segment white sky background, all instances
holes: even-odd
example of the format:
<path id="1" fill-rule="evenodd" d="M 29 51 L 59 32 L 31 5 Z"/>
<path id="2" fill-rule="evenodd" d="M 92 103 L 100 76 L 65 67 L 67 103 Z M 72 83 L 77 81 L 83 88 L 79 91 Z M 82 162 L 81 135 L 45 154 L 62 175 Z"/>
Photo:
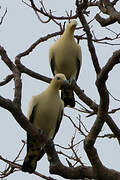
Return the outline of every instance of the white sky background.
<path id="1" fill-rule="evenodd" d="M 14 61 L 15 56 L 19 53 L 25 50 L 33 43 L 38 39 L 48 34 L 59 30 L 53 23 L 47 24 L 43 24 L 39 22 L 33 11 L 20 1 L 16 0 L 12 3 L 8 0 L 0 0 L 0 5 L 3 7 L 0 11 L 0 17 L 7 6 L 8 11 L 3 23 L 0 27 L 0 43 L 6 50 L 9 57 Z M 0 128 L 0 155 L 10 160 L 13 160 L 22 146 L 21 140 L 26 139 L 26 135 L 25 131 L 21 128 L 13 118 L 9 112 L 0 108 L 1 125 Z M 82 40 L 80 43 L 82 49 L 83 61 L 81 70 L 78 82 L 78 84 L 85 92 L 89 97 L 97 103 L 99 103 L 98 93 L 97 93 L 95 85 L 95 80 L 96 76 L 93 67 L 90 55 L 89 54 L 86 41 Z M 52 74 L 49 66 L 48 55 L 48 51 L 50 46 L 56 38 L 54 38 L 38 45 L 31 54 L 21 60 L 29 68 L 39 73 L 47 76 L 52 78 Z M 119 148 L 117 140 L 101 139 L 103 140 L 97 140 L 96 145 L 99 155 L 102 160 L 103 164 L 109 168 L 120 170 L 119 155 Z M 48 86 L 48 84 L 31 78 L 24 74 L 22 80 L 23 78 L 22 105 L 22 110 L 26 115 L 29 100 L 32 96 L 41 92 Z M 65 15 L 65 11 L 74 10 L 75 8 L 74 1 L 72 0 L 61 1 L 51 0 L 53 1 L 44 0 L 44 3 L 47 8 L 53 10 L 57 16 L 61 15 Z M 55 139 L 55 143 L 67 146 L 70 142 L 70 138 L 74 133 L 72 126 L 68 119 L 64 118 L 63 119 L 60 129 Z M 108 82 L 108 89 L 116 98 L 120 99 L 120 88 L 118 80 L 120 68 L 118 64 L 110 74 Z M 115 50 L 120 48 L 120 46 L 110 46 L 95 44 L 97 53 L 101 67 L 105 64 L 114 51 Z M 7 180 L 22 179 L 36 180 L 41 178 L 34 175 L 30 175 L 26 173 L 17 172 L 7 177 Z M 13 98 L 14 88 L 13 90 L 14 85 L 12 80 L 11 82 L 3 87 L 0 87 L 0 94 L 7 98 Z M 104 36 L 103 32 L 112 36 L 114 36 L 108 30 L 104 31 L 104 28 L 100 28 L 100 24 L 94 22 L 93 27 L 94 31 L 97 38 L 101 38 Z M 37 169 L 40 173 L 44 173 L 45 175 L 49 175 L 48 166 L 48 162 L 46 159 L 46 155 L 38 164 Z M 6 75 L 11 73 L 5 65 L 0 61 L 0 82 L 6 77 Z M 81 119 L 87 126 L 89 130 L 95 119 L 95 115 L 91 118 L 86 118 L 84 114 L 81 114 Z M 84 163 L 89 165 L 86 154 L 83 150 L 83 146 L 81 143 L 80 148 L 80 153 L 81 159 Z M 68 115 L 72 113 L 72 117 L 75 117 L 79 114 L 74 110 L 67 108 L 66 107 L 65 111 Z M 119 118 L 120 114 L 118 111 L 115 115 L 111 115 L 114 119 L 118 126 L 120 126 Z M 110 107 L 115 108 L 120 107 L 120 102 L 112 101 Z M 112 133 L 109 129 L 105 124 L 103 128 L 103 133 Z M 112 27 L 118 32 L 119 32 L 120 27 L 116 24 Z M 4 169 L 5 165 L 0 160 L 0 170 Z M 26 152 L 26 147 L 20 158 L 23 159 Z M 57 177 L 57 179 L 62 179 L 64 178 Z M 92 11 L 92 16 L 94 15 L 94 11 Z M 78 137 L 82 139 L 84 137 L 80 136 Z M 80 32 L 76 31 L 75 34 Z M 78 18 L 78 24 L 80 25 Z"/>

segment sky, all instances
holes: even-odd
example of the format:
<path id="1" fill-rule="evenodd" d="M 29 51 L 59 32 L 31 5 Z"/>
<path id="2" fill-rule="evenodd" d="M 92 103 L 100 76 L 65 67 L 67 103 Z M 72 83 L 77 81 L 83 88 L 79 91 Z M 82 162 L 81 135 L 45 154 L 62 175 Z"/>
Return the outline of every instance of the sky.
<path id="1" fill-rule="evenodd" d="M 59 30 L 58 27 L 51 22 L 50 24 L 44 24 L 40 23 L 32 10 L 28 7 L 21 1 L 16 0 L 12 3 L 8 0 L 0 0 L 0 4 L 2 8 L 0 10 L 0 18 L 4 13 L 6 6 L 8 11 L 4 20 L 0 28 L 0 43 L 6 50 L 8 55 L 13 62 L 16 55 L 22 52 L 28 48 L 34 42 L 41 37 L 43 37 L 49 33 Z M 0 109 L 1 120 L 0 133 L 0 141 L 1 145 L 0 150 L 0 155 L 9 160 L 13 160 L 19 151 L 22 145 L 21 140 L 26 140 L 26 132 L 22 129 L 9 112 L 1 108 Z M 80 45 L 82 49 L 82 66 L 78 81 L 77 83 L 92 100 L 99 104 L 99 98 L 97 90 L 95 86 L 96 74 L 95 74 L 90 55 L 88 49 L 86 40 L 80 41 Z M 52 75 L 49 64 L 48 56 L 49 48 L 54 42 L 58 37 L 57 37 L 40 44 L 26 57 L 22 59 L 23 64 L 24 64 L 29 68 L 45 76 L 52 77 Z M 105 138 L 104 140 L 98 139 L 95 145 L 99 154 L 100 158 L 105 166 L 112 168 L 119 171 L 120 165 L 118 161 L 119 151 L 117 140 L 112 140 Z M 48 85 L 47 83 L 31 78 L 26 75 L 22 75 L 22 83 L 23 87 L 22 94 L 22 109 L 25 115 L 27 114 L 28 103 L 32 96 L 42 92 Z M 55 143 L 64 146 L 69 146 L 71 137 L 74 135 L 74 129 L 72 125 L 68 119 L 64 117 L 60 128 L 58 133 L 55 138 Z M 66 0 L 65 3 L 59 1 L 51 0 L 53 1 L 44 0 L 45 7 L 52 10 L 56 16 L 65 15 L 65 11 L 75 10 L 74 0 Z M 120 87 L 117 80 L 119 75 L 120 68 L 118 64 L 109 75 L 107 83 L 108 90 L 118 99 L 120 99 Z M 110 46 L 98 44 L 93 44 L 95 45 L 97 54 L 99 58 L 100 65 L 103 66 L 111 56 L 115 50 L 119 49 L 120 46 Z M 87 118 L 85 114 L 78 112 L 69 108 L 65 108 L 65 113 L 72 116 L 77 122 L 76 116 L 80 114 L 82 122 L 87 126 L 89 131 L 94 122 L 95 116 Z M 38 164 L 37 168 L 38 172 L 42 173 L 49 176 L 49 175 L 58 179 L 64 179 L 59 177 L 55 176 L 49 174 L 49 164 L 45 155 Z M 100 28 L 100 25 L 97 23 L 93 23 L 91 28 L 98 39 L 108 35 L 115 36 L 111 32 L 104 28 Z M 14 87 L 14 82 L 12 81 L 5 86 L 0 88 L 0 92 L 3 97 L 13 99 Z M 34 175 L 30 175 L 19 171 L 7 177 L 7 180 L 22 179 L 36 180 L 41 178 Z M 10 72 L 4 63 L 0 60 L 0 81 L 2 81 Z M 79 149 L 80 156 L 82 157 L 81 159 L 86 165 L 90 165 L 87 157 L 83 149 L 83 145 L 81 142 Z M 116 108 L 120 106 L 120 102 L 113 100 L 110 96 L 111 103 L 109 108 Z M 120 114 L 117 111 L 116 115 L 111 115 L 119 127 L 120 123 L 118 118 Z M 102 134 L 108 133 L 112 133 L 105 124 L 102 130 Z M 26 152 L 26 148 L 25 147 L 19 159 L 23 160 Z M 119 32 L 119 27 L 116 23 L 112 26 L 115 31 Z M 5 164 L 0 161 L 0 171 L 5 168 Z M 81 139 L 85 138 L 78 133 L 76 140 Z M 80 30 L 75 32 L 75 34 L 79 34 L 84 33 Z M 91 11 L 91 17 L 93 17 L 96 11 Z M 66 161 L 61 157 L 65 165 L 67 165 Z M 80 26 L 79 19 L 77 19 L 79 27 Z M 75 100 L 78 100 L 77 95 Z M 80 100 L 79 102 L 84 105 Z M 40 16 L 44 19 L 46 18 Z M 19 163 L 23 164 L 21 161 Z"/>

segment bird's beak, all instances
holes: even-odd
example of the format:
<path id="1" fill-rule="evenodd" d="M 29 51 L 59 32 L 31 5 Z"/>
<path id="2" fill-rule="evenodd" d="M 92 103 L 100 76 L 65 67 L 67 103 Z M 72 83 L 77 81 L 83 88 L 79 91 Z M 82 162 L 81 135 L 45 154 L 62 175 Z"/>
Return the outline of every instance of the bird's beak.
<path id="1" fill-rule="evenodd" d="M 63 85 L 62 83 L 61 89 L 69 88 L 70 87 L 70 83 L 69 80 L 64 80 Z"/>

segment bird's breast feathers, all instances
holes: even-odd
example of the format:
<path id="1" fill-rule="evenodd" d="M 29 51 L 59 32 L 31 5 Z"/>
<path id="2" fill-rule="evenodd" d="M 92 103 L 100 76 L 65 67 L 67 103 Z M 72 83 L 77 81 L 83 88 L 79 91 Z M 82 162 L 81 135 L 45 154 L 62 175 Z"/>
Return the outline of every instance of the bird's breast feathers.
<path id="1" fill-rule="evenodd" d="M 50 59 L 54 58 L 55 64 L 55 70 L 54 68 L 55 74 L 60 73 L 61 73 L 65 74 L 67 79 L 69 78 L 71 74 L 75 74 L 76 72 L 77 60 L 79 59 L 81 62 L 81 51 L 80 46 L 74 41 L 76 40 L 69 41 L 71 40 L 66 41 L 62 39 L 59 39 L 50 49 Z"/>
<path id="2" fill-rule="evenodd" d="M 57 99 L 51 99 L 51 100 L 46 97 L 48 96 L 42 96 L 41 101 L 39 101 L 36 105 L 35 113 L 34 118 L 34 126 L 37 128 L 39 128 L 43 130 L 48 136 L 49 137 L 51 138 L 54 133 L 56 126 L 56 125 L 58 118 L 59 113 L 61 106 L 62 101 L 61 103 L 61 101 L 57 101 Z"/>
<path id="3" fill-rule="evenodd" d="M 55 52 L 54 56 L 55 62 L 55 74 L 60 73 L 66 74 L 65 75 L 68 80 L 70 76 L 70 75 L 75 73 L 76 71 L 77 58 L 77 54 L 76 49 L 72 48 L 71 49 L 67 48 L 61 47 L 61 49 L 57 49 Z"/>

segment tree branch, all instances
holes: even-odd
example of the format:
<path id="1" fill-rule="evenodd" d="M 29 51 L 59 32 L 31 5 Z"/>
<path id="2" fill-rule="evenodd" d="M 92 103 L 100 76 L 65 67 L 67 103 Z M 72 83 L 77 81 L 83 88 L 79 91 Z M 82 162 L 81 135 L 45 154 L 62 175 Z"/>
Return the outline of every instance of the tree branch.
<path id="1" fill-rule="evenodd" d="M 108 0 L 105 0 L 101 1 L 101 2 L 99 6 L 100 10 L 105 14 L 109 15 L 109 17 L 105 19 L 106 18 L 102 18 L 98 13 L 95 17 L 95 18 L 100 24 L 100 25 L 104 27 L 105 26 L 107 26 L 116 22 L 120 23 L 120 13 L 114 8 L 114 4 L 115 5 L 117 1 L 112 2 L 112 3 Z"/>
<path id="2" fill-rule="evenodd" d="M 1 19 L 0 24 L 1 25 L 3 21 L 5 16 L 7 13 L 7 7 Z"/>
<path id="3" fill-rule="evenodd" d="M 1 58 L 3 61 L 9 68 L 13 73 L 15 85 L 14 101 L 18 106 L 21 106 L 21 90 L 22 86 L 21 79 L 21 74 L 20 72 L 10 59 L 7 54 L 5 50 L 1 45 L 0 48 L 0 54 Z"/>
<path id="4" fill-rule="evenodd" d="M 11 81 L 14 77 L 13 74 L 8 75 L 1 83 L 0 81 L 0 86 L 2 86 L 6 84 Z"/>
<path id="5" fill-rule="evenodd" d="M 49 162 L 50 162 L 50 173 L 53 174 L 59 175 L 65 178 L 70 179 L 81 179 L 87 177 L 91 179 L 95 177 L 93 171 L 91 167 L 80 166 L 75 168 L 69 167 L 64 166 L 60 161 L 54 146 L 55 145 L 51 145 L 51 142 L 49 143 L 45 146 L 45 150 L 47 154 Z"/>
<path id="6" fill-rule="evenodd" d="M 29 0 L 31 4 L 32 5 L 29 5 L 25 3 L 27 5 L 32 8 L 33 8 L 34 11 L 38 12 L 46 17 L 47 17 L 51 20 L 65 20 L 76 19 L 77 18 L 77 14 L 74 15 L 69 17 L 67 16 L 62 16 L 58 17 L 53 15 L 52 14 L 50 9 L 50 12 L 45 12 L 47 11 L 43 8 L 41 7 L 39 10 L 35 5 L 35 4 L 33 0 Z"/>
<path id="7" fill-rule="evenodd" d="M 95 48 L 92 42 L 92 35 L 89 28 L 89 25 L 88 25 L 86 20 L 83 14 L 82 13 L 82 8 L 86 6 L 84 5 L 88 5 L 84 3 L 86 2 L 84 1 L 83 3 L 79 4 L 78 0 L 76 0 L 77 12 L 78 16 L 80 20 L 80 22 L 81 22 L 85 32 L 86 32 L 87 36 L 88 43 L 88 47 L 91 55 L 92 61 L 96 72 L 98 75 L 101 70 L 98 60 L 96 53 Z"/>
<path id="8" fill-rule="evenodd" d="M 30 70 L 23 65 L 22 66 L 21 59 L 22 57 L 26 56 L 31 53 L 36 46 L 41 43 L 48 40 L 49 39 L 58 35 L 60 35 L 64 32 L 60 31 L 58 32 L 54 32 L 56 33 L 49 34 L 46 36 L 40 38 L 34 43 L 26 50 L 23 52 L 17 55 L 15 59 L 15 63 L 18 69 L 19 69 L 21 73 L 25 73 L 34 78 L 44 81 L 48 83 L 50 83 L 51 79 L 41 75 Z"/>
<path id="9" fill-rule="evenodd" d="M 80 7 L 82 7 L 81 6 L 85 8 L 86 4 L 87 1 L 82 2 L 84 3 L 78 4 L 80 3 L 76 0 L 77 12 L 79 16 L 79 18 L 82 24 L 87 35 L 88 43 L 89 50 L 91 55 L 93 64 L 97 75 L 97 79 L 96 84 L 100 97 L 100 103 L 98 107 L 97 117 L 95 122 L 91 129 L 89 134 L 88 135 L 85 139 L 84 144 L 84 148 L 91 163 L 95 173 L 97 179 L 104 179 L 109 180 L 113 178 L 113 174 L 112 171 L 104 167 L 102 163 L 99 158 L 98 154 L 95 148 L 94 147 L 95 142 L 98 136 L 98 135 L 102 128 L 106 118 L 108 116 L 109 100 L 109 94 L 108 92 L 105 84 L 108 77 L 108 74 L 115 64 L 113 61 L 116 60 L 116 58 L 112 58 L 112 60 L 110 61 L 108 61 L 107 65 L 101 70 L 95 50 L 94 46 L 92 42 L 92 35 L 91 35 L 89 27 L 84 16 Z M 114 173 L 114 179 L 119 179 L 120 177 L 120 173 L 116 173 L 116 176 Z M 118 62 L 119 52 L 118 51 L 117 55 L 117 64 Z M 109 177 L 111 176 L 112 178 Z"/>

